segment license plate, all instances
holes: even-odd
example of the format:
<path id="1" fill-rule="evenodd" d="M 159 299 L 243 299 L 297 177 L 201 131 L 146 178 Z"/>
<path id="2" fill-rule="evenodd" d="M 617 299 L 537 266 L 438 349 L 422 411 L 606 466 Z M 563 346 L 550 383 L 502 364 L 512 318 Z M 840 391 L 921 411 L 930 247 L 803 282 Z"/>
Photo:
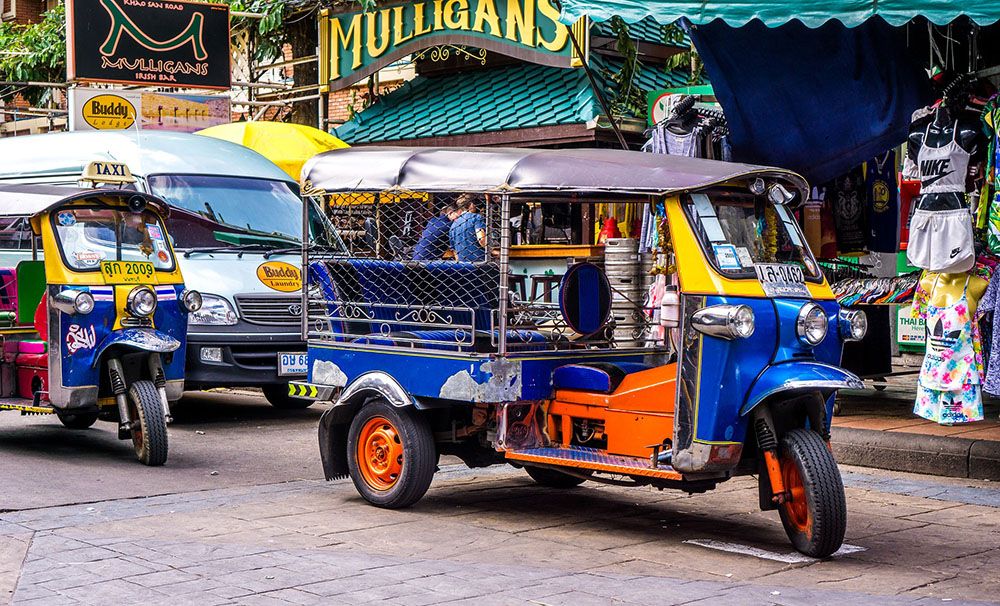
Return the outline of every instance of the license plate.
<path id="1" fill-rule="evenodd" d="M 805 277 L 802 268 L 795 265 L 773 264 L 758 264 L 754 266 L 758 278 L 767 296 L 774 297 L 810 297 L 809 292 L 805 284 Z"/>
<path id="2" fill-rule="evenodd" d="M 306 375 L 308 370 L 307 353 L 278 353 L 278 376 Z"/>
<path id="3" fill-rule="evenodd" d="M 119 261 L 102 261 L 100 267 L 105 284 L 144 284 L 155 283 L 155 270 L 153 264 L 149 262 Z"/>

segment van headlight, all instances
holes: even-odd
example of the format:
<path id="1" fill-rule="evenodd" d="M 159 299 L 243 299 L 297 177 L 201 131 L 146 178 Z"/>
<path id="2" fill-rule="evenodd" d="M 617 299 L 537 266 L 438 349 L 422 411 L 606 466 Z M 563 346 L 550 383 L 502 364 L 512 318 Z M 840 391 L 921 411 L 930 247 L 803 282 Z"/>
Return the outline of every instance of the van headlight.
<path id="1" fill-rule="evenodd" d="M 825 312 L 822 307 L 815 303 L 809 302 L 802 306 L 798 314 L 796 322 L 796 329 L 798 338 L 807 345 L 812 346 L 816 346 L 824 340 L 827 334 L 828 328 L 828 319 Z"/>
<path id="2" fill-rule="evenodd" d="M 202 304 L 200 308 L 196 311 L 191 312 L 189 316 L 189 323 L 196 325 L 220 325 L 229 326 L 237 324 L 237 316 L 231 304 L 224 298 L 216 295 L 208 294 L 201 294 Z"/>
<path id="3" fill-rule="evenodd" d="M 203 298 L 200 292 L 193 290 L 184 289 L 181 294 L 181 301 L 185 308 L 190 312 L 196 312 L 201 309 L 203 302 Z"/>
<path id="4" fill-rule="evenodd" d="M 696 330 L 704 334 L 729 340 L 737 338 L 748 338 L 754 333 L 755 321 L 753 310 L 748 305 L 714 305 L 696 311 L 692 316 L 692 324 Z"/>
<path id="5" fill-rule="evenodd" d="M 867 333 L 868 325 L 866 314 L 862 311 L 858 310 L 850 310 L 840 309 L 838 316 L 839 331 L 843 341 L 859 341 L 863 339 Z"/>
<path id="6" fill-rule="evenodd" d="M 147 317 L 152 315 L 156 308 L 157 300 L 155 292 L 147 286 L 138 286 L 131 291 L 127 297 L 126 302 L 126 308 L 129 313 L 136 317 Z"/>

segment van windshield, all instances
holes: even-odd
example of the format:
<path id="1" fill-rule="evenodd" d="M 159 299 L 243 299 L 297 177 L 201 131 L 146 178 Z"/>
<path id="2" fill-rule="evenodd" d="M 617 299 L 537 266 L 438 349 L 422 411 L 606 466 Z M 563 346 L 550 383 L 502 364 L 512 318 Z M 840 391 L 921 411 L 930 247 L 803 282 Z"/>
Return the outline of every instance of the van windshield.
<path id="1" fill-rule="evenodd" d="M 706 193 L 690 194 L 683 196 L 684 209 L 706 255 L 717 271 L 730 278 L 756 278 L 755 265 L 792 265 L 801 268 L 806 279 L 812 281 L 821 279 L 819 268 L 790 210 L 785 206 L 773 204 L 761 196 L 753 196 L 748 193 L 717 190 Z"/>
<path id="2" fill-rule="evenodd" d="M 172 229 L 178 248 L 257 242 L 277 247 L 287 244 L 294 247 L 301 241 L 302 225 L 302 201 L 286 182 L 242 177 L 190 175 L 154 175 L 147 178 L 149 190 L 170 204 L 199 216 L 207 222 L 221 227 L 220 231 L 229 234 L 246 235 L 245 239 L 224 236 L 220 238 L 218 231 L 200 229 L 187 225 L 182 229 Z M 310 204 L 310 240 L 328 241 L 332 232 L 314 204 Z"/>

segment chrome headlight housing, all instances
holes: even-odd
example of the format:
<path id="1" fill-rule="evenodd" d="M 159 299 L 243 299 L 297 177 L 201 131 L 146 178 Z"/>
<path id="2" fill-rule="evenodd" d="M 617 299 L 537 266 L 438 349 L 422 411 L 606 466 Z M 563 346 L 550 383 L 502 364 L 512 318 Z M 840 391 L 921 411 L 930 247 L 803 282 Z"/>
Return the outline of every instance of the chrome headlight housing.
<path id="1" fill-rule="evenodd" d="M 126 310 L 132 315 L 138 317 L 147 317 L 152 315 L 156 308 L 157 301 L 157 297 L 154 291 L 147 286 L 136 286 L 128 295 L 126 301 Z"/>
<path id="2" fill-rule="evenodd" d="M 748 338 L 754 333 L 755 321 L 753 310 L 748 305 L 714 305 L 696 311 L 692 316 L 692 324 L 696 330 L 704 334 L 729 340 L 737 338 Z"/>
<path id="3" fill-rule="evenodd" d="M 193 290 L 188 290 L 186 289 L 182 291 L 180 299 L 185 308 L 190 312 L 196 312 L 200 310 L 203 304 L 203 298 L 200 292 Z"/>
<path id="4" fill-rule="evenodd" d="M 840 309 L 838 316 L 838 321 L 840 336 L 845 341 L 859 341 L 863 339 L 867 333 L 868 325 L 866 314 L 862 311 L 858 310 L 850 310 Z"/>
<path id="5" fill-rule="evenodd" d="M 218 325 L 229 326 L 237 324 L 237 315 L 231 304 L 224 298 L 217 295 L 207 294 L 201 294 L 202 304 L 200 308 L 196 311 L 192 311 L 189 316 L 189 323 L 195 325 Z"/>
<path id="6" fill-rule="evenodd" d="M 811 346 L 816 346 L 824 340 L 827 334 L 828 328 L 828 319 L 825 312 L 822 307 L 815 303 L 809 302 L 802 306 L 798 314 L 796 322 L 796 330 L 798 338 L 805 344 Z"/>
<path id="7" fill-rule="evenodd" d="M 53 297 L 52 302 L 52 306 L 63 313 L 85 315 L 91 313 L 95 306 L 95 301 L 92 295 L 86 291 L 68 289 L 60 292 Z"/>

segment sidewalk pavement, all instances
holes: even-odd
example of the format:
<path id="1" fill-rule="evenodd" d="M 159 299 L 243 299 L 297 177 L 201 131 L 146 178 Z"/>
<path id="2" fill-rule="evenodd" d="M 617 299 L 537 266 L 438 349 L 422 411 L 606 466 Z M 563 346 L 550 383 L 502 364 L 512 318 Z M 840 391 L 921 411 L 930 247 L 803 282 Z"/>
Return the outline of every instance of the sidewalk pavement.
<path id="1" fill-rule="evenodd" d="M 944 426 L 920 418 L 912 413 L 915 377 L 908 377 L 906 381 L 891 381 L 886 390 L 843 391 L 838 397 L 839 410 L 833 419 L 832 444 L 839 463 L 916 473 L 1000 481 L 1000 402 L 990 399 L 984 404 L 986 420 L 968 424 Z"/>

